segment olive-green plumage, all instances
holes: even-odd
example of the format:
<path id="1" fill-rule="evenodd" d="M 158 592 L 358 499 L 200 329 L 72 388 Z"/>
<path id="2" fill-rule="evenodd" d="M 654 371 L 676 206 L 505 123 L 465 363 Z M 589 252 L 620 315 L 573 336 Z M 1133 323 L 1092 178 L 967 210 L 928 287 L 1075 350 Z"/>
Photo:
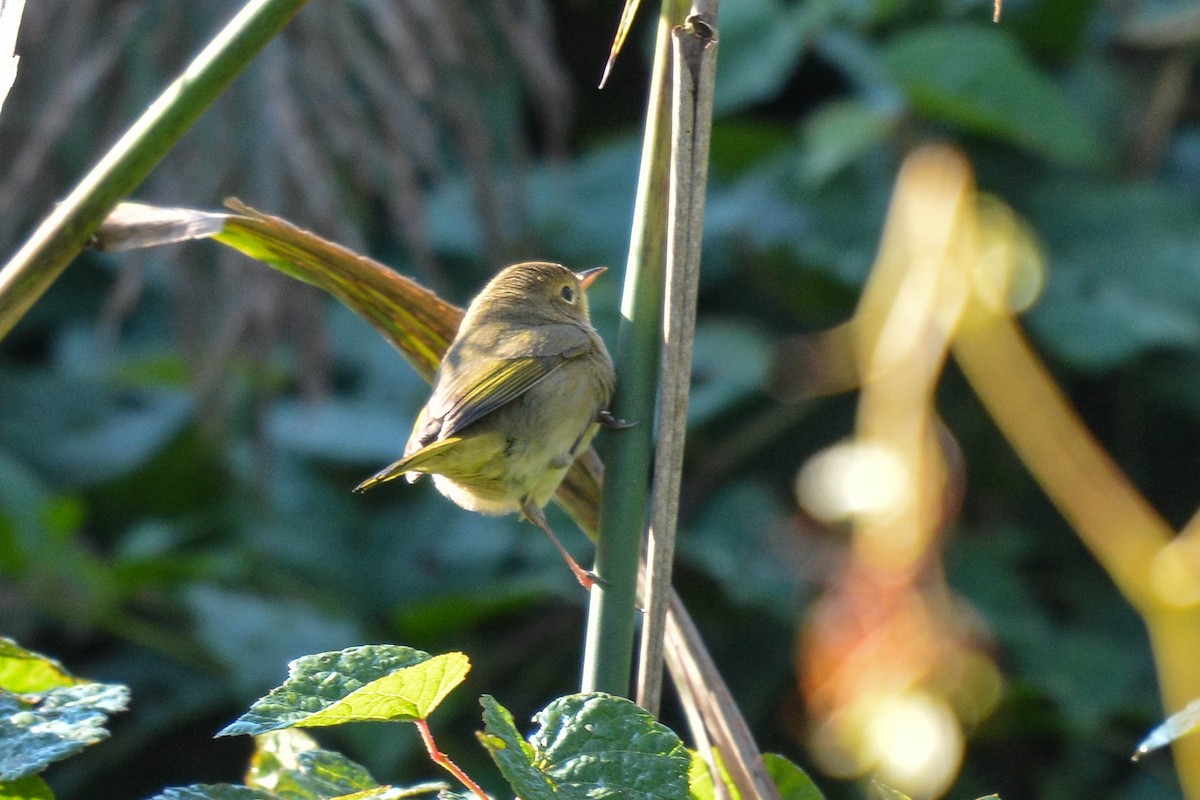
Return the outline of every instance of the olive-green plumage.
<path id="1" fill-rule="evenodd" d="M 614 366 L 602 340 L 590 323 L 585 289 L 605 268 L 596 268 L 576 274 L 560 264 L 529 262 L 509 266 L 494 277 L 471 303 L 433 381 L 432 394 L 416 420 L 402 458 L 356 487 L 359 492 L 403 474 L 412 483 L 422 474 L 431 474 L 438 491 L 462 507 L 487 514 L 521 513 L 549 534 L 585 587 L 593 580 L 577 566 L 558 542 L 542 512 L 576 457 L 588 447 L 600 424 L 622 425 L 607 414 L 615 386 Z"/>

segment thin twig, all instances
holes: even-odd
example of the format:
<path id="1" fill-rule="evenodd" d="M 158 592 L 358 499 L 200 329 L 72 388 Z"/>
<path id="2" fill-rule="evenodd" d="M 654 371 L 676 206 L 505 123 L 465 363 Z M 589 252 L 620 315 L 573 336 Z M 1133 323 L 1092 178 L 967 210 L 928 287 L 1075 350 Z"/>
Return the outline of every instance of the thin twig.
<path id="1" fill-rule="evenodd" d="M 431 760 L 444 768 L 481 800 L 491 800 L 488 796 L 476 782 L 472 779 L 447 756 L 437 746 L 426 719 L 419 719 L 415 721 L 417 727 Z"/>

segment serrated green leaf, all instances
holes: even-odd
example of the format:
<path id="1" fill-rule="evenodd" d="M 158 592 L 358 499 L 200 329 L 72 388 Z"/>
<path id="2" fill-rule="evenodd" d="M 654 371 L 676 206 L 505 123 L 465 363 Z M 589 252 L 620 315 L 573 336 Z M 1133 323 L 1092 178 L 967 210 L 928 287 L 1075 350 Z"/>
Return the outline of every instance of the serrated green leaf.
<path id="1" fill-rule="evenodd" d="M 608 796 L 607 789 L 597 794 L 590 787 L 617 788 L 617 796 L 624 798 L 682 798 L 687 796 L 687 773 L 689 758 L 678 736 L 637 705 L 626 699 L 600 693 L 568 695 L 555 701 L 534 718 L 541 728 L 529 739 L 549 771 L 565 786 L 589 787 L 589 797 Z"/>
<path id="2" fill-rule="evenodd" d="M 762 756 L 767 771 L 779 792 L 781 800 L 825 800 L 824 795 L 804 770 L 783 756 L 772 753 L 767 753 Z"/>
<path id="3" fill-rule="evenodd" d="M 15 693 L 34 693 L 41 692 L 54 688 L 76 685 L 84 681 L 71 675 L 59 662 L 24 648 L 11 639 L 0 637 L 0 688 Z"/>
<path id="4" fill-rule="evenodd" d="M 272 732 L 256 738 L 256 750 L 246 782 L 249 787 L 271 791 L 284 800 L 309 800 L 361 793 L 365 791 L 378 789 L 380 785 L 365 768 L 336 752 L 320 749 L 312 738 L 295 728 Z"/>
<path id="5" fill-rule="evenodd" d="M 56 687 L 40 693 L 17 694 L 0 689 L 0 740 L 5 744 L 0 750 L 0 782 L 13 781 L 38 773 L 51 763 L 72 755 L 108 736 L 108 731 L 103 727 L 109 714 L 125 710 L 129 697 L 127 688 L 117 684 L 83 683 L 75 685 Z"/>
<path id="6" fill-rule="evenodd" d="M 250 767 L 246 777 L 246 784 L 253 788 L 260 788 L 278 792 L 288 773 L 298 768 L 298 758 L 303 753 L 319 749 L 319 745 L 311 736 L 299 729 L 291 728 L 271 732 L 255 737 L 255 751 L 251 758 Z"/>
<path id="7" fill-rule="evenodd" d="M 278 796 L 266 791 L 233 784 L 195 784 L 184 787 L 176 787 L 168 788 L 148 800 L 279 800 Z"/>
<path id="8" fill-rule="evenodd" d="M 217 735 L 261 734 L 289 727 L 317 727 L 361 721 L 412 721 L 426 718 L 448 693 L 461 682 L 469 670 L 469 661 L 463 653 L 451 653 L 434 656 L 408 647 L 389 645 L 369 645 L 302 657 L 290 663 L 287 681 L 253 704 L 248 712 Z"/>
<path id="9" fill-rule="evenodd" d="M 690 758 L 688 778 L 689 782 L 689 800 L 713 800 L 715 793 L 711 772 L 702 757 L 696 751 L 689 751 Z"/>
<path id="10" fill-rule="evenodd" d="M 54 800 L 53 792 L 43 779 L 37 776 L 28 776 L 17 781 L 7 782 L 0 782 L 0 800 Z"/>
<path id="11" fill-rule="evenodd" d="M 482 698 L 487 735 L 481 738 L 512 787 L 525 800 L 548 798 L 619 798 L 623 800 L 688 798 L 689 755 L 676 735 L 631 701 L 602 693 L 569 695 L 553 702 L 534 718 L 540 727 L 525 744 L 520 738 L 507 711 L 488 695 Z"/>
<path id="12" fill-rule="evenodd" d="M 712 773 L 707 763 L 698 751 L 689 750 L 690 763 L 688 776 L 690 800 L 714 800 L 717 796 Z M 741 795 L 726 781 L 726 789 L 730 796 L 736 799 Z M 727 777 L 721 767 L 723 780 Z"/>
<path id="13" fill-rule="evenodd" d="M 913 108 L 931 118 L 1002 139 L 1051 159 L 1074 166 L 1098 164 L 1102 154 L 1101 142 L 1087 119 L 1073 107 L 1068 96 L 1054 85 L 998 26 L 943 25 L 916 30 L 893 38 L 883 51 L 883 61 L 888 72 L 904 92 Z"/>
<path id="14" fill-rule="evenodd" d="M 555 781 L 535 766 L 536 753 L 533 747 L 522 738 L 510 713 L 491 696 L 485 694 L 479 699 L 484 711 L 485 733 L 480 735 L 480 741 L 492 756 L 504 777 L 523 800 L 548 800 L 559 796 Z"/>

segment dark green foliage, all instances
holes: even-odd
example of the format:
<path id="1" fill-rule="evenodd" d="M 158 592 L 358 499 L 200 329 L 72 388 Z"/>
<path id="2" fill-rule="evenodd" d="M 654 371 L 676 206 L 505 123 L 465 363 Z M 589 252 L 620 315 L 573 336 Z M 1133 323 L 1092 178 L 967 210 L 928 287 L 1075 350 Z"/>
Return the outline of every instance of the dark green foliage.
<path id="1" fill-rule="evenodd" d="M 520 797 L 530 800 L 550 800 L 556 797 L 607 797 L 643 800 L 683 798 L 688 796 L 688 756 L 678 736 L 629 700 L 593 692 L 559 698 L 537 715 L 538 729 L 526 742 L 522 741 L 510 714 L 489 695 L 482 698 L 486 731 L 480 738 Z"/>
<path id="2" fill-rule="evenodd" d="M 129 691 L 124 685 L 93 682 L 73 677 L 57 662 L 25 649 L 10 639 L 0 637 L 0 786 L 0 796 L 36 799 L 46 795 L 46 787 L 37 776 L 51 764 L 76 754 L 110 736 L 106 726 L 109 715 L 126 710 L 129 700 Z"/>
<path id="3" fill-rule="evenodd" d="M 61 798 L 146 796 L 133 774 L 158 758 L 161 742 L 197 755 L 154 784 L 238 781 L 244 762 L 209 764 L 208 738 L 278 681 L 286 660 L 369 641 L 407 641 L 424 650 L 473 653 L 472 692 L 492 691 L 522 719 L 576 686 L 584 599 L 547 544 L 525 524 L 462 513 L 420 483 L 356 498 L 350 487 L 399 453 L 425 387 L 370 327 L 327 299 L 197 243 L 143 257 L 83 255 L 0 347 L 0 631 L 63 659 L 80 673 L 131 684 L 135 703 L 118 730 L 131 744 L 57 763 L 48 773 Z M 852 398 L 802 400 L 764 388 L 780 340 L 846 319 L 873 258 L 897 164 L 914 142 L 949 138 L 969 153 L 984 188 L 1023 213 L 1047 252 L 1046 290 L 1025 319 L 1032 337 L 1101 439 L 1149 497 L 1181 524 L 1195 509 L 1195 442 L 1200 439 L 1199 138 L 1191 105 L 1168 131 L 1158 159 L 1133 169 L 1159 53 L 1125 44 L 1113 5 L 1090 0 L 1009 2 L 1001 26 L 990 25 L 991 2 L 933 3 L 731 0 L 724 3 L 696 370 L 677 582 L 765 746 L 806 764 L 804 720 L 795 703 L 791 651 L 804 604 L 835 564 L 836 537 L 816 533 L 796 512 L 790 486 L 805 457 L 851 430 Z M 532 122 L 554 115 L 521 76 L 494 23 L 474 27 L 494 61 L 436 62 L 435 76 L 456 86 L 487 86 L 487 151 L 500 166 L 478 183 L 479 154 L 464 156 L 449 105 L 406 94 L 401 111 L 430 117 L 385 117 L 363 61 L 354 61 L 350 86 L 338 84 L 336 65 L 369 57 L 394 85 L 407 81 L 368 28 L 344 26 L 343 5 L 311 3 L 273 68 L 295 77 L 316 63 L 317 100 L 289 118 L 268 101 L 280 72 L 249 75 L 177 151 L 141 195 L 177 205 L 215 207 L 230 193 L 372 253 L 463 302 L 496 264 L 531 257 L 619 267 L 625 256 L 637 160 L 642 85 L 629 89 L 639 48 L 629 46 L 606 92 L 629 92 L 626 115 L 557 139 Z M 1162 754 L 1127 763 L 1139 739 L 1162 719 L 1146 637 L 1133 613 L 1042 497 L 951 371 L 939 400 L 968 467 L 964 510 L 949 532 L 948 581 L 980 611 L 1009 682 L 1002 706 L 973 733 L 955 796 L 1176 798 L 1178 786 Z M 0 253 L 4 254 L 176 67 L 209 23 L 207 5 L 157 1 L 116 29 L 94 24 L 52 43 L 28 40 L 15 87 L 0 116 L 0 142 L 44 141 L 47 151 L 0 147 Z M 386 782 L 429 774 L 422 756 L 372 725 L 335 735 L 338 746 Z M 606 38 L 617 12 L 601 4 L 545 4 L 559 33 Z M 60 97 L 71 69 L 115 46 L 112 96 Z M 451 696 L 443 707 L 446 747 L 465 752 L 479 723 L 471 701 Z M 613 343 L 619 280 L 597 283 L 591 305 L 602 332 Z M 590 118 L 600 60 L 566 76 L 583 119 Z M 591 545 L 553 511 L 551 522 L 580 557 Z M 336 126 L 335 97 L 372 126 Z M 428 149 L 388 150 L 398 129 Z M 492 769 L 483 753 L 461 755 L 468 772 Z M 41 131 L 54 102 L 71 124 Z M 373 143 L 361 160 L 345 133 Z"/>

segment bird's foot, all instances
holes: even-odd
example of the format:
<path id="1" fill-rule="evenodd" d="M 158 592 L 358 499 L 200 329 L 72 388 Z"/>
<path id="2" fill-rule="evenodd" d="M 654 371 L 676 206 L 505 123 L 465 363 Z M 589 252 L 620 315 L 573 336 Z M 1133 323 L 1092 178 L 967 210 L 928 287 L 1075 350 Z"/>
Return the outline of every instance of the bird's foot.
<path id="1" fill-rule="evenodd" d="M 637 422 L 631 422 L 615 417 L 607 410 L 600 410 L 596 416 L 595 421 L 602 426 L 611 430 L 624 430 L 635 426 Z"/>

